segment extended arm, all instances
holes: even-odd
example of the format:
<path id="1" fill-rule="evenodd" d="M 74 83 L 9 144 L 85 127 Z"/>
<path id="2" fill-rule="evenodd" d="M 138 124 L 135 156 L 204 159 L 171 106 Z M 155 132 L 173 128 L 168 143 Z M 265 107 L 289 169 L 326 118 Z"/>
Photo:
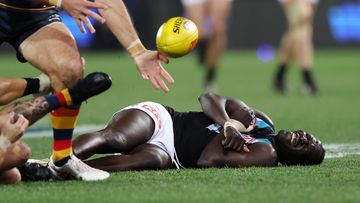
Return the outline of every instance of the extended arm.
<path id="1" fill-rule="evenodd" d="M 122 45 L 129 53 L 132 57 L 143 79 L 148 80 L 152 83 L 153 87 L 157 89 L 161 88 L 164 92 L 168 92 L 169 90 L 162 78 L 164 78 L 170 83 L 174 83 L 174 79 L 170 75 L 162 66 L 160 63 L 160 60 L 165 63 L 169 62 L 168 58 L 156 51 L 147 50 L 143 45 L 140 40 L 125 6 L 122 0 L 97 0 L 95 1 L 110 6 L 106 9 L 99 9 L 101 16 L 105 18 L 107 25 L 118 40 Z"/>
<path id="2" fill-rule="evenodd" d="M 221 133 L 212 140 L 206 147 L 203 151 L 197 163 L 199 167 L 215 167 L 219 168 L 224 167 L 236 167 L 234 168 L 243 167 L 250 167 L 254 166 L 263 167 L 269 167 L 278 165 L 277 159 L 277 155 L 274 149 L 271 145 L 264 143 L 256 143 L 248 146 L 251 152 L 247 153 L 243 152 L 228 151 L 224 149 L 221 143 L 222 137 Z"/>

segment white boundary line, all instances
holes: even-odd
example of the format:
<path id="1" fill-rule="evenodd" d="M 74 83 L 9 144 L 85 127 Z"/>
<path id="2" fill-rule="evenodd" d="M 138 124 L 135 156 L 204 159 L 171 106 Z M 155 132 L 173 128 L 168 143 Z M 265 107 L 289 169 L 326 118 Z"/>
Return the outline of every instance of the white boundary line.
<path id="1" fill-rule="evenodd" d="M 341 143 L 335 143 L 331 144 L 324 144 L 324 149 L 325 147 L 326 153 L 325 158 L 339 158 L 347 156 L 360 155 L 360 143 L 347 144 Z M 30 127 L 23 137 L 24 139 L 41 138 L 48 137 L 52 137 L 52 129 L 47 127 L 42 128 L 40 127 Z M 102 125 L 79 125 L 73 130 L 76 135 L 99 130 L 105 127 Z"/>
<path id="2" fill-rule="evenodd" d="M 326 151 L 325 159 L 326 158 L 339 158 L 347 156 L 356 155 L 360 155 L 360 143 L 354 143 L 352 144 L 325 144 L 324 147 Z"/>

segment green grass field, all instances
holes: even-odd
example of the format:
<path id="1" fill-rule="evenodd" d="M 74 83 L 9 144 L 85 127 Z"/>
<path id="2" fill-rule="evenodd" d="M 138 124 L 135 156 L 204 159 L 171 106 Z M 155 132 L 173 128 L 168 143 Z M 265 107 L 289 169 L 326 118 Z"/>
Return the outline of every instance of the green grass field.
<path id="1" fill-rule="evenodd" d="M 149 171 L 113 173 L 109 180 L 101 182 L 85 182 L 75 181 L 26 183 L 10 186 L 0 186 L 0 202 L 26 202 L 30 203 L 51 202 L 84 202 L 88 203 L 97 202 L 234 202 L 342 202 L 360 202 L 360 156 L 353 155 L 348 157 L 326 159 L 322 165 L 310 167 L 287 167 L 265 168 L 186 170 Z M 224 56 L 220 71 L 218 92 L 228 96 L 240 98 L 253 107 L 263 111 L 272 117 L 278 129 L 305 129 L 321 139 L 325 146 L 332 144 L 355 144 L 355 152 L 360 154 L 360 132 L 358 128 L 360 96 L 360 49 L 318 50 L 315 54 L 315 73 L 321 93 L 317 96 L 304 95 L 301 91 L 301 78 L 297 67 L 293 66 L 287 79 L 291 88 L 290 94 L 284 97 L 272 91 L 271 83 L 276 61 L 265 63 L 257 61 L 254 50 L 230 52 Z M 105 93 L 88 101 L 82 107 L 79 125 L 90 124 L 102 125 L 106 123 L 113 112 L 127 105 L 141 101 L 150 100 L 169 105 L 181 111 L 201 110 L 196 98 L 202 91 L 203 70 L 197 65 L 194 55 L 174 60 L 166 67 L 176 81 L 168 94 L 153 90 L 150 83 L 141 79 L 129 57 L 118 52 L 102 53 L 84 53 L 87 60 L 86 74 L 95 71 L 105 71 L 113 77 L 113 87 Z M 2 77 L 27 76 L 36 76 L 39 72 L 27 64 L 19 64 L 13 55 L 0 55 Z M 24 139 L 33 149 L 33 158 L 45 158 L 50 156 L 52 143 L 51 138 L 28 138 Z M 42 125 L 49 125 L 48 117 L 41 121 Z"/>

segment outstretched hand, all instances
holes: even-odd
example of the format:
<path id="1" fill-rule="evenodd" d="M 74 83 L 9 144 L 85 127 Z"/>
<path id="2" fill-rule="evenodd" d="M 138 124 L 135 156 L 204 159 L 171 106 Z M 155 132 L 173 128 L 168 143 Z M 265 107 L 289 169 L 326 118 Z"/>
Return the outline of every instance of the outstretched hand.
<path id="1" fill-rule="evenodd" d="M 86 31 L 83 24 L 84 23 L 91 33 L 95 33 L 96 32 L 88 17 L 92 17 L 93 18 L 102 24 L 105 23 L 105 18 L 104 18 L 95 12 L 90 9 L 106 9 L 107 5 L 97 2 L 93 2 L 86 0 L 62 0 L 61 6 L 63 10 L 67 12 L 76 22 L 79 28 L 82 33 L 86 33 Z"/>
<path id="2" fill-rule="evenodd" d="M 4 124 L 1 128 L 1 132 L 2 136 L 6 137 L 11 143 L 13 143 L 19 139 L 21 137 L 28 126 L 29 122 L 23 115 L 17 115 L 13 112 L 11 112 L 8 118 Z"/>
<path id="3" fill-rule="evenodd" d="M 170 84 L 174 83 L 174 79 L 172 77 L 163 67 L 160 62 L 161 61 L 167 64 L 169 63 L 169 59 L 164 55 L 160 53 L 157 51 L 146 50 L 133 57 L 133 58 L 137 67 L 137 68 L 144 80 L 150 80 L 150 81 L 152 85 L 155 89 L 160 89 L 160 88 L 165 92 L 169 92 L 169 88 L 167 86 L 164 81 L 164 79 L 168 81 Z"/>
<path id="4" fill-rule="evenodd" d="M 246 145 L 245 146 L 245 141 L 240 132 L 233 126 L 229 125 L 225 125 L 224 128 L 224 139 L 222 140 L 222 144 L 225 150 L 226 149 L 235 151 L 239 151 L 250 152 L 250 151 Z"/>

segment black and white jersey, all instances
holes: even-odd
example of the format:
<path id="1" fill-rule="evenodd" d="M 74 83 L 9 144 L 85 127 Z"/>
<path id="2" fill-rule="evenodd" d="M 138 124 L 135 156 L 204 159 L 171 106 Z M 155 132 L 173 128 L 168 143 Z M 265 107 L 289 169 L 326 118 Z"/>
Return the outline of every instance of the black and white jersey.
<path id="1" fill-rule="evenodd" d="M 203 150 L 212 139 L 222 130 L 222 126 L 216 123 L 205 115 L 203 112 L 176 112 L 172 107 L 165 106 L 165 107 L 171 116 L 173 121 L 174 135 L 174 143 L 177 156 L 181 165 L 186 168 L 197 167 L 197 162 Z"/>

